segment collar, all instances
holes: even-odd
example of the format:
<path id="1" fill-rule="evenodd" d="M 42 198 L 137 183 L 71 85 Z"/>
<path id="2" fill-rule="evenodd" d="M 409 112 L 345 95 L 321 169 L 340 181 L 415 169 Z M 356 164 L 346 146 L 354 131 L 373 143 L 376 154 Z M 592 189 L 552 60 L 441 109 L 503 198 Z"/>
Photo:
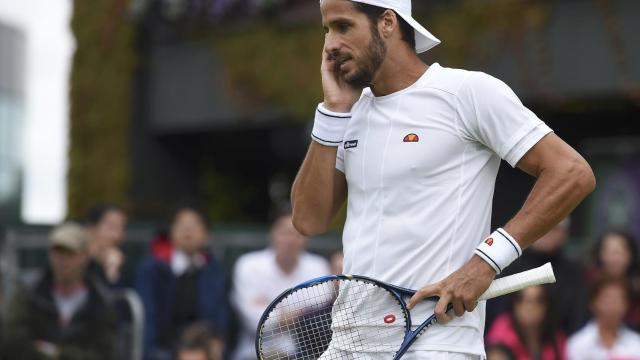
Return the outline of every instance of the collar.
<path id="1" fill-rule="evenodd" d="M 189 268 L 199 268 L 203 267 L 206 263 L 206 257 L 200 253 L 190 256 L 183 251 L 175 248 L 171 255 L 170 264 L 172 271 L 174 275 L 179 276 L 183 275 Z"/>

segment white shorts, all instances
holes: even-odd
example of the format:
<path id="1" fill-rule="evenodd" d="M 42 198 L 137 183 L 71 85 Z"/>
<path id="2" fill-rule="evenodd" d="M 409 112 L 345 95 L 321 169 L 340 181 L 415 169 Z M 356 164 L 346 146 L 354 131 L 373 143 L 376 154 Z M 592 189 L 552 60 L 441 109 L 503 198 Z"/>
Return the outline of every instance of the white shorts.
<path id="1" fill-rule="evenodd" d="M 481 360 L 484 358 L 480 356 L 472 354 L 458 353 L 439 351 L 416 351 L 412 352 L 408 351 L 400 360 Z"/>
<path id="2" fill-rule="evenodd" d="M 484 358 L 478 355 L 438 351 L 409 351 L 402 356 L 401 360 L 483 360 Z M 389 353 L 352 353 L 334 349 L 330 349 L 322 355 L 319 360 L 329 359 L 352 360 L 386 360 L 393 359 L 393 355 Z"/>

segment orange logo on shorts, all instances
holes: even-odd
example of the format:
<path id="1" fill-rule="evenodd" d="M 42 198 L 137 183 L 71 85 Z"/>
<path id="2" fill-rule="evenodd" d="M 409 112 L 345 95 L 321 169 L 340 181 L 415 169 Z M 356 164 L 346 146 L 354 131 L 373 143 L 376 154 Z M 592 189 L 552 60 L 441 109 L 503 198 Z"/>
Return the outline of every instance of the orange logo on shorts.
<path id="1" fill-rule="evenodd" d="M 390 324 L 395 322 L 396 318 L 394 315 L 390 314 L 384 317 L 384 321 L 386 324 Z"/>
<path id="2" fill-rule="evenodd" d="M 407 135 L 406 135 L 403 140 L 403 142 L 419 142 L 419 138 L 417 134 L 412 133 Z"/>
<path id="3" fill-rule="evenodd" d="M 493 239 L 491 238 L 489 238 L 484 241 L 487 245 L 492 246 L 493 242 Z"/>

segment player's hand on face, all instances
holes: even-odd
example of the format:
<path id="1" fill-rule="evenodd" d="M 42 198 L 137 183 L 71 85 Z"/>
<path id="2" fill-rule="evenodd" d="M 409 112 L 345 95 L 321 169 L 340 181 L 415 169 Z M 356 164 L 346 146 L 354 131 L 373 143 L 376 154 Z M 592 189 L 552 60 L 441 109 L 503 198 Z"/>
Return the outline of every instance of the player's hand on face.
<path id="1" fill-rule="evenodd" d="M 475 256 L 462 267 L 441 281 L 437 283 L 429 285 L 419 290 L 409 301 L 408 305 L 409 309 L 413 308 L 419 302 L 427 298 L 437 296 L 439 299 L 435 308 L 435 312 L 438 322 L 442 324 L 446 323 L 453 319 L 453 315 L 457 316 L 462 316 L 465 311 L 473 311 L 477 304 L 477 299 L 484 293 L 491 283 L 496 275 L 494 270 L 483 260 Z M 448 303 L 453 305 L 453 314 L 447 312 Z"/>
<path id="2" fill-rule="evenodd" d="M 329 110 L 339 112 L 349 112 L 351 108 L 360 97 L 363 89 L 354 87 L 345 82 L 341 74 L 340 65 L 341 59 L 341 55 L 334 50 L 327 49 L 326 40 L 322 53 L 322 58 L 321 73 L 324 96 L 324 105 Z"/>

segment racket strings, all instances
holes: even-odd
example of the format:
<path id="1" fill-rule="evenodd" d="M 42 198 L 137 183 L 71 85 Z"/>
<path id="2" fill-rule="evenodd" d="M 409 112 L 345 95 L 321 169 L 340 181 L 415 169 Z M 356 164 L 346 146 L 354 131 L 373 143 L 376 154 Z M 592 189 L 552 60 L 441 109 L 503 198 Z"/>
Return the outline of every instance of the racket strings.
<path id="1" fill-rule="evenodd" d="M 296 290 L 280 301 L 272 310 L 260 330 L 260 352 L 263 360 L 280 360 L 351 359 L 354 353 L 371 352 L 388 352 L 392 356 L 399 348 L 404 338 L 406 323 L 406 313 L 402 306 L 389 291 L 374 284 L 360 280 L 334 279 L 333 280 Z"/>

